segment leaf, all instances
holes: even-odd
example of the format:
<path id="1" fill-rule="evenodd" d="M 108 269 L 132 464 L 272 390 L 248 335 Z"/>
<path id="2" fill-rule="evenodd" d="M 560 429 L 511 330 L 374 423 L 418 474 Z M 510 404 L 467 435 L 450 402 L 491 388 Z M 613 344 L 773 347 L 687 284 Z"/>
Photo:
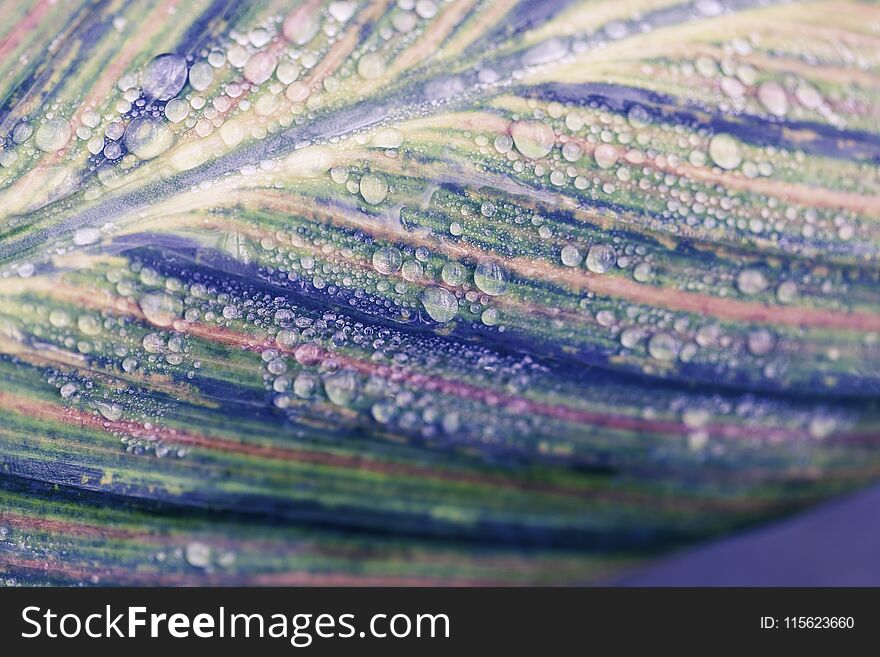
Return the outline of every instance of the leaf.
<path id="1" fill-rule="evenodd" d="M 218 2 L 132 3 L 117 13 L 92 2 L 18 3 L 0 34 L 0 381 L 0 568 L 9 584 L 550 584 L 600 581 L 666 551 L 804 507 L 878 478 L 880 346 L 877 82 L 871 68 L 880 7 L 860 2 L 484 1 Z"/>

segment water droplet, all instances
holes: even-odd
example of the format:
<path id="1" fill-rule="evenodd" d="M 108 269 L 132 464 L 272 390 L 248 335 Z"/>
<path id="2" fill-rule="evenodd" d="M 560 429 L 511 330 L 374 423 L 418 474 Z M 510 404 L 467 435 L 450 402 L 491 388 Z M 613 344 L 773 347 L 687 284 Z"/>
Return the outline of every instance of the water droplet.
<path id="1" fill-rule="evenodd" d="M 154 58 L 147 66 L 142 77 L 142 89 L 145 97 L 153 100 L 166 101 L 171 99 L 178 95 L 186 83 L 188 75 L 187 65 L 184 57 L 176 54 L 163 54 Z"/>
<path id="2" fill-rule="evenodd" d="M 142 341 L 142 345 L 145 351 L 149 353 L 160 353 L 165 347 L 164 341 L 160 335 L 156 333 L 151 333 L 146 335 L 145 335 Z"/>
<path id="3" fill-rule="evenodd" d="M 617 254 L 614 248 L 609 245 L 594 245 L 589 248 L 586 260 L 586 266 L 592 272 L 602 274 L 610 270 L 616 263 Z"/>
<path id="4" fill-rule="evenodd" d="M 481 315 L 481 320 L 484 325 L 489 326 L 495 326 L 498 322 L 499 316 L 498 310 L 494 308 L 487 308 Z"/>
<path id="5" fill-rule="evenodd" d="M 768 81 L 760 85 L 757 91 L 758 99 L 768 112 L 776 116 L 784 116 L 788 110 L 788 101 L 786 91 L 778 82 L 772 81 Z"/>
<path id="6" fill-rule="evenodd" d="M 400 269 L 403 261 L 402 253 L 397 248 L 391 247 L 378 249 L 373 253 L 372 262 L 375 269 L 382 274 L 392 274 Z"/>
<path id="7" fill-rule="evenodd" d="M 819 108 L 824 102 L 821 93 L 812 85 L 805 81 L 800 81 L 795 91 L 795 96 L 799 103 L 806 109 L 815 110 Z"/>
<path id="8" fill-rule="evenodd" d="M 403 143 L 404 137 L 403 132 L 395 128 L 385 128 L 376 133 L 372 140 L 373 145 L 380 148 L 395 149 L 399 148 Z"/>
<path id="9" fill-rule="evenodd" d="M 58 328 L 62 328 L 68 326 L 70 323 L 70 317 L 64 310 L 58 309 L 53 309 L 49 315 L 49 321 L 52 326 Z"/>
<path id="10" fill-rule="evenodd" d="M 771 351 L 775 345 L 775 340 L 772 334 L 765 329 L 759 329 L 748 333 L 747 344 L 748 349 L 753 355 L 760 356 L 765 355 Z"/>
<path id="11" fill-rule="evenodd" d="M 569 267 L 575 267 L 579 266 L 583 258 L 582 254 L 576 246 L 570 244 L 563 247 L 560 254 L 561 260 L 563 264 Z"/>
<path id="12" fill-rule="evenodd" d="M 296 80 L 300 73 L 300 67 L 294 62 L 287 60 L 288 61 L 283 61 L 276 67 L 276 76 L 282 84 L 290 84 Z"/>
<path id="13" fill-rule="evenodd" d="M 428 287 L 423 292 L 420 298 L 421 302 L 429 316 L 436 322 L 444 323 L 451 320 L 456 316 L 458 309 L 458 304 L 454 295 L 444 288 L 438 287 Z"/>
<path id="14" fill-rule="evenodd" d="M 316 393 L 319 382 L 318 376 L 308 372 L 304 372 L 297 375 L 293 385 L 294 393 L 300 398 L 305 399 L 313 397 Z"/>
<path id="15" fill-rule="evenodd" d="M 73 238 L 73 243 L 78 246 L 82 246 L 92 244 L 98 241 L 101 236 L 100 230 L 92 227 L 88 227 L 84 228 L 81 228 L 75 231 Z"/>
<path id="16" fill-rule="evenodd" d="M 349 176 L 349 172 L 347 167 L 343 166 L 338 166 L 331 168 L 330 173 L 331 178 L 335 183 L 339 184 L 343 184 L 348 181 Z"/>
<path id="17" fill-rule="evenodd" d="M 140 117 L 133 120 L 125 130 L 124 141 L 126 148 L 139 158 L 145 160 L 154 158 L 169 149 L 174 144 L 174 134 L 164 121 L 152 117 Z"/>
<path id="18" fill-rule="evenodd" d="M 282 31 L 285 38 L 294 43 L 301 46 L 307 44 L 317 34 L 320 27 L 320 17 L 317 12 L 306 10 L 302 6 L 293 10 L 286 18 L 282 27 Z"/>
<path id="19" fill-rule="evenodd" d="M 173 99 L 166 104 L 164 112 L 167 119 L 173 123 L 178 123 L 183 120 L 188 116 L 190 108 L 189 103 L 181 99 Z"/>
<path id="20" fill-rule="evenodd" d="M 346 23 L 352 16 L 356 8 L 356 3 L 349 1 L 337 1 L 331 3 L 328 8 L 329 14 L 338 22 L 342 24 Z"/>
<path id="21" fill-rule="evenodd" d="M 324 379 L 324 389 L 330 401 L 339 406 L 348 406 L 353 402 L 357 395 L 359 386 L 357 378 L 353 372 L 347 371 L 342 371 Z"/>
<path id="22" fill-rule="evenodd" d="M 393 418 L 396 408 L 393 402 L 386 400 L 374 403 L 371 409 L 371 414 L 376 421 L 383 424 L 387 424 Z"/>
<path id="23" fill-rule="evenodd" d="M 360 76 L 365 79 L 375 79 L 381 77 L 385 72 L 385 64 L 381 57 L 374 53 L 369 53 L 362 56 L 358 62 L 357 71 Z"/>
<path id="24" fill-rule="evenodd" d="M 582 157 L 582 148 L 576 142 L 570 141 L 564 144 L 562 148 L 562 155 L 565 160 L 569 162 L 576 162 Z"/>
<path id="25" fill-rule="evenodd" d="M 106 419 L 112 422 L 118 421 L 122 415 L 122 408 L 116 404 L 98 403 L 96 406 L 101 415 Z"/>
<path id="26" fill-rule="evenodd" d="M 180 317 L 183 307 L 181 302 L 167 294 L 160 292 L 148 294 L 141 298 L 139 305 L 144 315 L 149 322 L 157 326 L 166 327 L 172 325 L 174 321 Z"/>
<path id="27" fill-rule="evenodd" d="M 77 321 L 77 325 L 80 331 L 85 335 L 94 336 L 98 335 L 101 331 L 101 324 L 93 315 L 81 315 Z"/>
<path id="28" fill-rule="evenodd" d="M 507 279 L 504 270 L 499 266 L 497 262 L 490 260 L 484 260 L 479 262 L 474 272 L 474 282 L 479 289 L 486 294 L 492 296 L 497 296 L 503 294 L 507 288 Z"/>
<path id="29" fill-rule="evenodd" d="M 713 136 L 709 144 L 709 155 L 715 164 L 720 167 L 727 170 L 732 170 L 739 166 L 742 161 L 742 156 L 739 144 L 735 138 L 725 133 L 721 133 Z"/>
<path id="30" fill-rule="evenodd" d="M 609 144 L 600 144 L 595 149 L 593 154 L 597 165 L 603 169 L 609 168 L 617 162 L 619 155 L 617 148 Z"/>
<path id="31" fill-rule="evenodd" d="M 251 56 L 248 60 L 244 68 L 244 77 L 253 84 L 261 84 L 270 78 L 275 70 L 277 63 L 277 59 L 274 54 L 266 52 L 260 52 Z"/>
<path id="32" fill-rule="evenodd" d="M 189 71 L 189 81 L 191 86 L 198 91 L 204 91 L 211 85 L 214 75 L 214 69 L 207 61 L 200 61 L 193 64 Z"/>
<path id="33" fill-rule="evenodd" d="M 35 137 L 35 145 L 41 150 L 45 152 L 53 152 L 62 149 L 69 141 L 71 135 L 70 124 L 65 120 L 58 118 L 48 120 L 37 129 Z"/>
<path id="34" fill-rule="evenodd" d="M 671 361 L 675 359 L 679 353 L 680 347 L 678 340 L 670 334 L 665 332 L 660 332 L 653 335 L 649 341 L 648 346 L 648 353 L 655 359 L 663 361 Z"/>
<path id="35" fill-rule="evenodd" d="M 441 277 L 444 282 L 452 286 L 458 286 L 462 284 L 466 281 L 468 272 L 465 266 L 458 262 L 447 262 L 443 267 L 441 271 Z"/>
<path id="36" fill-rule="evenodd" d="M 388 191 L 388 183 L 382 178 L 373 174 L 366 174 L 361 179 L 359 185 L 359 191 L 366 202 L 372 205 L 376 205 L 382 202 L 386 198 Z"/>
<path id="37" fill-rule="evenodd" d="M 207 545 L 198 541 L 194 541 L 187 544 L 184 553 L 186 561 L 193 567 L 206 568 L 210 565 L 211 559 L 211 548 Z"/>
<path id="38" fill-rule="evenodd" d="M 762 293 L 768 286 L 768 282 L 765 276 L 760 270 L 750 269 L 746 269 L 739 273 L 736 280 L 737 288 L 744 294 L 750 295 Z"/>
<path id="39" fill-rule="evenodd" d="M 797 284 L 792 281 L 785 281 L 778 286 L 776 293 L 777 298 L 780 303 L 788 304 L 793 302 L 796 298 L 798 294 Z"/>
<path id="40" fill-rule="evenodd" d="M 621 332 L 620 339 L 621 344 L 624 348 L 631 349 L 635 348 L 644 336 L 642 329 L 637 327 L 628 327 Z"/>
<path id="41" fill-rule="evenodd" d="M 551 126 L 538 121 L 527 120 L 514 122 L 510 131 L 513 142 L 519 152 L 530 159 L 541 159 L 550 153 L 555 143 L 556 136 Z"/>

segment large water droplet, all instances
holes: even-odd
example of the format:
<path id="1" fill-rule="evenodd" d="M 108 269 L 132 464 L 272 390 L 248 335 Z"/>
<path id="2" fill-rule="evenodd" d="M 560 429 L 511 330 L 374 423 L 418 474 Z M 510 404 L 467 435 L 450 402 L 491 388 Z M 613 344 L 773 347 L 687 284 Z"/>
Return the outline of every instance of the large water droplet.
<path id="1" fill-rule="evenodd" d="M 180 317 L 183 308 L 181 302 L 167 294 L 160 292 L 146 294 L 140 299 L 140 306 L 141 310 L 148 321 L 157 326 L 165 327 L 171 326 L 174 321 Z"/>
<path id="2" fill-rule="evenodd" d="M 123 141 L 127 149 L 139 158 L 145 160 L 153 158 L 168 150 L 174 144 L 174 134 L 164 121 L 151 117 L 140 117 L 133 120 L 125 130 Z"/>
<path id="3" fill-rule="evenodd" d="M 421 302 L 429 316 L 435 321 L 442 323 L 447 322 L 454 318 L 458 310 L 458 304 L 454 295 L 446 289 L 438 287 L 430 287 L 424 290 L 420 298 Z"/>
<path id="4" fill-rule="evenodd" d="M 655 359 L 663 361 L 671 361 L 675 359 L 679 353 L 680 347 L 678 340 L 669 333 L 661 332 L 653 335 L 649 341 L 648 346 L 648 352 Z"/>
<path id="5" fill-rule="evenodd" d="M 742 156 L 739 144 L 732 136 L 725 133 L 721 133 L 714 136 L 711 140 L 709 146 L 709 154 L 711 158 L 716 165 L 724 169 L 731 170 L 737 168 L 742 161 Z"/>
<path id="6" fill-rule="evenodd" d="M 391 247 L 378 249 L 373 253 L 372 260 L 374 268 L 382 274 L 390 274 L 398 271 L 401 267 L 403 260 L 401 252 L 397 248 Z"/>
<path id="7" fill-rule="evenodd" d="M 186 83 L 188 75 L 187 65 L 184 56 L 169 53 L 156 56 L 147 66 L 142 77 L 142 89 L 145 97 L 155 100 L 166 101 L 178 95 Z"/>
<path id="8" fill-rule="evenodd" d="M 614 248 L 609 245 L 594 245 L 589 249 L 586 261 L 586 265 L 589 270 L 595 273 L 605 273 L 611 269 L 616 263 L 617 254 Z"/>
<path id="9" fill-rule="evenodd" d="M 357 378 L 354 373 L 347 371 L 342 371 L 329 377 L 324 380 L 324 385 L 325 391 L 329 399 L 335 404 L 341 406 L 348 406 L 353 402 L 357 395 L 359 386 Z"/>
<path id="10" fill-rule="evenodd" d="M 67 121 L 59 118 L 55 118 L 47 121 L 36 130 L 35 141 L 36 147 L 45 152 L 51 152 L 59 150 L 68 144 L 71 134 L 70 126 Z"/>
<path id="11" fill-rule="evenodd" d="M 541 159 L 550 153 L 555 143 L 555 134 L 551 126 L 538 121 L 527 120 L 514 122 L 510 131 L 516 149 L 523 155 L 531 159 Z"/>
<path id="12" fill-rule="evenodd" d="M 373 174 L 367 174 L 362 177 L 359 184 L 359 189 L 362 196 L 367 203 L 374 205 L 381 203 L 386 198 L 388 191 L 388 186 L 386 181 L 382 178 Z"/>
<path id="13" fill-rule="evenodd" d="M 504 271 L 495 261 L 485 260 L 478 263 L 474 273 L 474 282 L 481 291 L 490 296 L 497 296 L 503 294 L 507 288 L 507 279 Z"/>

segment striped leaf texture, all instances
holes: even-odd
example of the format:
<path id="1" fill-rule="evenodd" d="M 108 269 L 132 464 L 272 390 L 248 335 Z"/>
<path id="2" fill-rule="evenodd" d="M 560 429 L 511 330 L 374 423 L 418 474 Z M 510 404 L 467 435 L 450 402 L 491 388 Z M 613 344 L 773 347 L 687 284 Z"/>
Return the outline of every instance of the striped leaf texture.
<path id="1" fill-rule="evenodd" d="M 1 3 L 0 48 L 0 574 L 5 585 L 383 584 L 577 584 L 605 582 L 662 554 L 786 514 L 868 483 L 880 475 L 880 268 L 880 5 L 868 1 L 676 0 L 259 0 L 38 0 Z"/>

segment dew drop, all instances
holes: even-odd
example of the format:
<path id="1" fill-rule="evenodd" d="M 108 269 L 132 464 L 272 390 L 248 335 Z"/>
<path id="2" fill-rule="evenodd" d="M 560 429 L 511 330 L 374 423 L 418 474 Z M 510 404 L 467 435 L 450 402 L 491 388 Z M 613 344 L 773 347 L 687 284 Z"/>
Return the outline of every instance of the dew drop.
<path id="1" fill-rule="evenodd" d="M 601 274 L 606 272 L 613 268 L 616 263 L 617 255 L 615 249 L 609 245 L 594 245 L 589 248 L 586 260 L 586 267 L 592 272 Z"/>
<path id="2" fill-rule="evenodd" d="M 554 146 L 556 137 L 552 127 L 544 123 L 537 121 L 526 120 L 514 122 L 510 131 L 513 142 L 519 152 L 530 159 L 540 159 L 548 155 Z"/>
<path id="3" fill-rule="evenodd" d="M 139 305 L 144 315 L 149 322 L 157 326 L 164 327 L 171 326 L 175 320 L 179 318 L 182 312 L 182 303 L 177 299 L 167 294 L 160 292 L 144 295 L 141 299 Z"/>
<path id="4" fill-rule="evenodd" d="M 392 274 L 400 269 L 403 261 L 402 253 L 397 248 L 391 247 L 378 249 L 373 253 L 372 262 L 375 269 L 382 274 Z"/>
<path id="5" fill-rule="evenodd" d="M 503 269 L 499 266 L 497 262 L 490 260 L 484 260 L 479 262 L 474 272 L 474 282 L 479 289 L 486 294 L 492 296 L 497 296 L 503 294 L 506 290 L 508 285 L 506 275 Z"/>
<path id="6" fill-rule="evenodd" d="M 739 144 L 733 137 L 725 133 L 721 133 L 712 137 L 709 146 L 709 155 L 715 164 L 723 169 L 730 170 L 734 169 L 739 166 L 742 161 L 742 156 Z"/>
<path id="7" fill-rule="evenodd" d="M 680 347 L 679 343 L 675 337 L 668 333 L 664 332 L 660 332 L 653 335 L 649 341 L 648 346 L 648 352 L 654 359 L 664 361 L 671 361 L 675 359 L 679 353 Z"/>
<path id="8" fill-rule="evenodd" d="M 140 117 L 133 120 L 126 129 L 124 135 L 124 142 L 127 149 L 140 159 L 145 160 L 154 158 L 169 149 L 174 144 L 174 135 L 170 128 L 162 121 L 153 117 Z"/>
<path id="9" fill-rule="evenodd" d="M 563 247 L 560 254 L 561 260 L 563 264 L 569 267 L 575 267 L 579 266 L 583 258 L 582 254 L 576 246 L 570 244 Z"/>
<path id="10" fill-rule="evenodd" d="M 388 188 L 387 182 L 383 178 L 373 174 L 366 174 L 361 179 L 359 185 L 359 191 L 366 202 L 372 205 L 377 205 L 387 198 Z"/>
<path id="11" fill-rule="evenodd" d="M 353 402 L 357 395 L 359 386 L 357 378 L 354 373 L 347 371 L 342 371 L 328 377 L 324 380 L 324 389 L 330 401 L 339 406 L 348 406 Z"/>
<path id="12" fill-rule="evenodd" d="M 48 120 L 37 129 L 35 137 L 35 145 L 41 150 L 45 152 L 53 152 L 62 149 L 69 141 L 71 135 L 70 124 L 65 120 L 58 118 Z"/>
<path id="13" fill-rule="evenodd" d="M 154 58 L 147 66 L 142 77 L 142 89 L 145 97 L 152 100 L 167 101 L 178 95 L 186 83 L 188 75 L 187 65 L 184 57 L 174 54 L 163 54 Z"/>
<path id="14" fill-rule="evenodd" d="M 385 72 L 385 63 L 379 55 L 373 53 L 369 53 L 362 56 L 358 62 L 357 69 L 358 74 L 363 78 L 369 80 L 381 77 Z"/>
<path id="15" fill-rule="evenodd" d="M 768 286 L 768 281 L 761 271 L 753 269 L 746 269 L 739 273 L 736 281 L 737 287 L 743 294 L 752 295 L 762 293 Z"/>
<path id="16" fill-rule="evenodd" d="M 438 287 L 428 287 L 423 292 L 420 298 L 422 304 L 428 314 L 434 321 L 442 323 L 448 322 L 456 316 L 458 309 L 458 304 L 454 295 L 444 288 Z"/>

